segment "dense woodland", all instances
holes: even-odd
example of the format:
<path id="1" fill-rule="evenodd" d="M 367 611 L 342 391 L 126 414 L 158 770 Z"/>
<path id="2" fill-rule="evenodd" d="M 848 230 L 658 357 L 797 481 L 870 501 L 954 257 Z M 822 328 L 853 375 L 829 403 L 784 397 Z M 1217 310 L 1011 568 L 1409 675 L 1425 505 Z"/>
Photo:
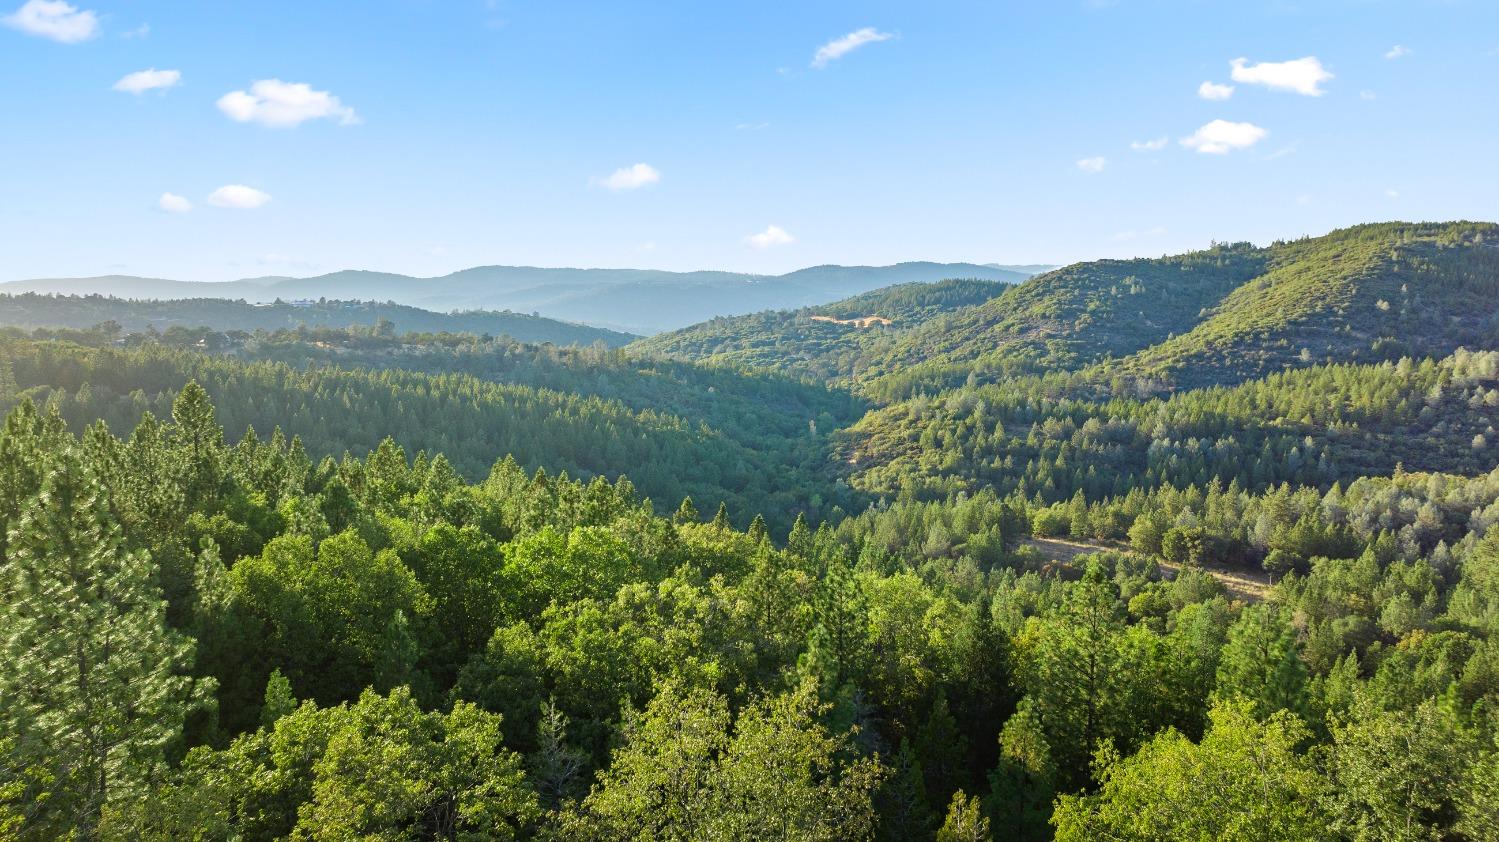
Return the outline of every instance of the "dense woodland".
<path id="1" fill-rule="evenodd" d="M 205 344 L 226 345 L 244 340 L 249 332 L 320 328 L 381 327 L 389 333 L 462 333 L 511 337 L 518 341 L 564 345 L 603 343 L 614 348 L 635 339 L 631 334 L 519 313 L 487 311 L 439 313 L 388 302 L 344 301 L 324 299 L 256 304 L 218 298 L 167 300 L 131 300 L 101 295 L 51 295 L 24 293 L 0 295 L 0 325 L 27 329 L 46 328 L 86 330 L 99 326 L 114 339 L 129 333 L 168 334 L 167 341 L 187 339 Z"/>
<path id="2" fill-rule="evenodd" d="M 326 327 L 252 331 L 218 344 L 192 329 L 121 336 L 109 326 L 7 333 L 0 345 L 0 638 L 9 668 L 0 673 L 0 837 L 23 839 L 329 839 L 1431 840 L 1499 838 L 1499 389 L 1494 225 L 1374 225 L 1273 247 L 1222 246 L 1183 257 L 1070 266 L 1007 290 L 972 281 L 892 288 L 825 308 L 720 320 L 621 349 L 541 346 L 475 335 Z M 887 316 L 888 328 L 813 322 L 811 316 Z"/>

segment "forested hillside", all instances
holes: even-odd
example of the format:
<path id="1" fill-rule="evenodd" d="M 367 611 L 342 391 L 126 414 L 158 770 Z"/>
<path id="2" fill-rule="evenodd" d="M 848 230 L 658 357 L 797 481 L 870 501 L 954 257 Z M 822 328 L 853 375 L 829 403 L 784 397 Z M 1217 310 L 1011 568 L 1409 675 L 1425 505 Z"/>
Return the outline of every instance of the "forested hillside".
<path id="1" fill-rule="evenodd" d="M 126 440 L 95 424 L 76 439 L 56 412 L 22 401 L 0 432 L 6 542 L 0 548 L 4 642 L 21 656 L 2 675 L 5 758 L 0 821 L 18 839 L 93 838 L 507 838 L 948 839 L 1029 838 L 1490 838 L 1496 816 L 1495 680 L 1499 477 L 1400 476 L 1335 491 L 1131 493 L 1109 507 L 1036 509 L 986 493 L 941 504 L 895 503 L 814 531 L 799 521 L 782 543 L 756 522 L 744 533 L 684 502 L 670 521 L 641 506 L 628 481 L 579 483 L 499 463 L 482 483 L 464 483 L 443 458 L 411 459 L 388 442 L 363 459 L 309 461 L 299 441 L 247 439 L 228 447 L 205 391 L 189 383 L 162 421 L 148 415 Z M 1195 561 L 1235 542 L 1286 572 L 1269 603 L 1231 602 Z M 1063 572 L 1014 547 L 1028 531 L 1087 533 L 1095 519 L 1128 532 L 1135 551 L 1101 553 Z M 1186 566 L 1173 580 L 1160 575 L 1158 555 Z"/>
<path id="2" fill-rule="evenodd" d="M 872 411 L 849 430 L 842 445 L 844 459 L 855 467 L 854 486 L 879 493 L 936 496 L 987 488 L 1053 501 L 1081 493 L 1092 500 L 1138 487 L 1204 485 L 1213 480 L 1255 490 L 1285 482 L 1322 487 L 1368 475 L 1388 475 L 1400 464 L 1410 469 L 1464 473 L 1487 472 L 1499 463 L 1499 352 L 1460 353 L 1437 361 L 1322 366 L 1279 374 L 1237 386 L 1183 391 L 1166 398 L 1070 397 L 1066 379 L 1028 377 L 989 386 L 960 388 L 936 397 L 921 396 Z"/>
<path id="3" fill-rule="evenodd" d="M 1078 264 L 1039 276 L 992 300 L 930 321 L 903 338 L 865 373 L 865 393 L 885 399 L 1016 375 L 1088 368 L 1095 380 L 1125 373 L 1144 390 L 1235 383 L 1288 368 L 1327 362 L 1396 360 L 1402 355 L 1443 356 L 1460 347 L 1494 349 L 1499 340 L 1499 226 L 1485 223 L 1417 224 L 1391 223 L 1361 226 L 1263 248 L 1242 244 L 1223 245 L 1177 257 Z"/>
<path id="4" fill-rule="evenodd" d="M 900 336 L 941 313 L 987 301 L 1009 288 L 1008 284 L 975 280 L 947 280 L 929 284 L 908 284 L 881 289 L 819 307 L 764 312 L 740 317 L 714 319 L 688 328 L 643 339 L 631 345 L 631 352 L 699 361 L 710 364 L 772 369 L 830 381 L 844 381 L 861 374 L 870 360 L 882 357 Z M 879 320 L 862 324 L 846 323 L 872 317 Z"/>
<path id="5" fill-rule="evenodd" d="M 512 454 L 522 465 L 581 477 L 631 475 L 646 497 L 672 502 L 690 495 L 710 506 L 726 501 L 746 523 L 757 511 L 784 529 L 800 511 L 821 519 L 849 501 L 847 488 L 825 472 L 825 437 L 849 420 L 854 403 L 820 389 L 791 385 L 775 392 L 764 377 L 702 374 L 674 380 L 669 372 L 623 364 L 593 367 L 587 376 L 547 362 L 545 350 L 519 355 L 516 381 L 531 380 L 539 385 L 514 385 L 492 366 L 493 381 L 456 370 L 429 374 L 394 367 L 294 367 L 281 362 L 249 361 L 153 345 L 130 350 L 45 342 L 7 341 L 0 348 L 16 391 L 56 404 L 71 423 L 82 425 L 101 418 L 116 430 L 129 430 L 144 411 L 163 414 L 177 391 L 194 378 L 219 402 L 221 418 L 232 431 L 279 429 L 299 437 L 313 458 L 365 452 L 390 436 L 412 450 L 443 455 L 461 476 L 480 479 L 497 459 Z M 550 371 L 591 380 L 568 393 L 549 388 L 573 384 L 546 375 Z M 730 435 L 712 426 L 714 418 L 727 425 Z"/>
<path id="6" fill-rule="evenodd" d="M 630 334 L 518 313 L 483 311 L 440 313 L 390 303 L 328 300 L 251 304 L 244 301 L 213 298 L 166 300 L 129 300 L 98 295 L 76 296 L 25 293 L 17 295 L 0 295 L 0 327 L 89 329 L 107 323 L 125 333 L 201 329 L 221 333 L 320 327 L 378 326 L 388 322 L 388 330 L 398 333 L 464 333 L 510 337 L 518 341 L 564 345 L 590 345 L 598 341 L 615 348 L 635 338 Z"/>
<path id="7" fill-rule="evenodd" d="M 0 838 L 107 840 L 588 839 L 613 840 L 1486 840 L 1499 838 L 1499 352 L 1494 225 L 1372 225 L 1270 246 L 1220 245 L 1179 257 L 1077 264 L 1014 287 L 971 279 L 893 286 L 828 305 L 720 319 L 618 348 L 529 343 L 446 324 L 273 325 L 229 331 L 191 323 L 124 335 L 113 324 L 0 331 L 0 652 Z"/>

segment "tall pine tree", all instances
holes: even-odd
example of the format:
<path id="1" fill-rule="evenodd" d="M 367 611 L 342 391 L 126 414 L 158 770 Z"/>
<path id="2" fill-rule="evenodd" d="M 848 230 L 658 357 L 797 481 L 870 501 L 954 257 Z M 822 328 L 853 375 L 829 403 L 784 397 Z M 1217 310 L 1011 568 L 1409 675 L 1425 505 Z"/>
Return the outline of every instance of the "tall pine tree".
<path id="1" fill-rule="evenodd" d="M 37 792 L 20 838 L 62 838 L 71 832 L 83 840 L 97 839 L 100 817 L 110 801 L 138 795 L 161 771 L 167 746 L 179 736 L 186 713 L 212 688 L 196 685 L 186 674 L 192 662 L 192 641 L 166 628 L 165 605 L 146 554 L 127 552 L 98 482 L 70 449 L 54 456 L 55 463 L 11 534 L 10 555 L 0 572 L 0 640 L 7 668 L 0 675 L 0 698 L 6 699 L 0 718 L 5 732 L 16 735 L 15 757 L 46 770 L 51 778 L 47 793 Z"/>

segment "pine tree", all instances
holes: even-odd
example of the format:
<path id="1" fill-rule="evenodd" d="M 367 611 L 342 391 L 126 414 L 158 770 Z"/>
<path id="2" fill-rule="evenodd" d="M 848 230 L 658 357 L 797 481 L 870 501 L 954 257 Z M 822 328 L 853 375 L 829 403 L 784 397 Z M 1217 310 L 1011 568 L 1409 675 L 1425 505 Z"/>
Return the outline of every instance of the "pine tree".
<path id="1" fill-rule="evenodd" d="M 1280 609 L 1273 605 L 1248 605 L 1229 631 L 1227 641 L 1222 650 L 1217 675 L 1217 694 L 1223 698 L 1242 697 L 1254 705 L 1256 715 L 1263 718 L 1282 708 L 1297 713 L 1305 713 L 1307 671 L 1297 648 L 1295 631 Z"/>
<path id="2" fill-rule="evenodd" d="M 933 821 L 926 797 L 926 783 L 920 763 L 910 746 L 904 739 L 892 760 L 891 771 L 877 797 L 881 820 L 879 825 L 880 839 L 891 841 L 928 838 Z"/>
<path id="3" fill-rule="evenodd" d="M 967 796 L 960 788 L 953 796 L 944 824 L 937 832 L 936 842 L 992 842 L 989 819 L 982 813 L 979 799 Z"/>
<path id="4" fill-rule="evenodd" d="M 846 551 L 835 554 L 819 583 L 814 608 L 816 624 L 812 632 L 813 642 L 827 660 L 828 675 L 824 676 L 830 688 L 838 688 L 855 676 L 865 647 L 866 603 Z"/>
<path id="5" fill-rule="evenodd" d="M 194 381 L 189 381 L 173 402 L 171 440 L 177 453 L 189 504 L 213 498 L 224 476 L 226 456 L 222 427 L 217 422 L 213 405 L 207 393 Z"/>
<path id="6" fill-rule="evenodd" d="M 537 724 L 537 750 L 530 756 L 528 767 L 542 807 L 549 810 L 557 810 L 566 802 L 576 797 L 588 759 L 586 753 L 569 745 L 567 741 L 568 717 L 549 700 L 542 703 Z"/>
<path id="7" fill-rule="evenodd" d="M 0 591 L 6 598 L 0 613 L 0 639 L 7 668 L 0 676 L 4 731 L 18 736 L 18 752 L 45 767 L 54 778 L 53 794 L 31 819 L 31 831 L 41 837 L 76 834 L 79 839 L 95 840 L 105 804 L 137 793 L 161 770 L 166 746 L 180 734 L 185 715 L 213 689 L 185 676 L 193 660 L 193 642 L 165 627 L 166 604 L 153 580 L 152 564 L 144 553 L 127 553 L 95 479 L 73 453 L 62 453 L 38 494 L 26 508 L 13 535 L 12 554 L 0 572 Z"/>
<path id="8" fill-rule="evenodd" d="M 801 557 L 805 560 L 811 558 L 813 551 L 813 534 L 806 520 L 804 513 L 799 512 L 788 535 L 786 547 L 788 551 Z"/>
<path id="9" fill-rule="evenodd" d="M 684 498 L 673 517 L 673 522 L 678 525 L 682 525 L 690 523 L 697 523 L 699 519 L 699 514 L 690 496 Z"/>
<path id="10" fill-rule="evenodd" d="M 765 539 L 768 535 L 768 527 L 763 516 L 757 513 L 749 526 L 746 535 L 753 541 L 757 543 Z"/>

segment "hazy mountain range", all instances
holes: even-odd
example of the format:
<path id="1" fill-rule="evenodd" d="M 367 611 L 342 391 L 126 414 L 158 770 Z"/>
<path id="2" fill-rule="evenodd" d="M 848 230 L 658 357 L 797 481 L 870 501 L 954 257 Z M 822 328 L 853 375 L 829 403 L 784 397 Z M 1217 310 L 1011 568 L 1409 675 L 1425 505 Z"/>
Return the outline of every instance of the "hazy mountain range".
<path id="1" fill-rule="evenodd" d="M 99 294 L 131 299 L 227 298 L 258 302 L 322 298 L 385 301 L 441 312 L 476 309 L 533 312 L 552 318 L 644 334 L 679 328 L 715 317 L 822 304 L 895 284 L 964 278 L 1017 283 L 1049 267 L 958 263 L 910 262 L 881 267 L 822 265 L 775 276 L 717 271 L 671 272 L 658 270 L 545 268 L 500 266 L 477 267 L 431 278 L 351 269 L 307 278 L 264 277 L 225 282 L 198 282 L 123 276 L 21 280 L 0 284 L 0 293 L 32 292 L 77 295 Z"/>

